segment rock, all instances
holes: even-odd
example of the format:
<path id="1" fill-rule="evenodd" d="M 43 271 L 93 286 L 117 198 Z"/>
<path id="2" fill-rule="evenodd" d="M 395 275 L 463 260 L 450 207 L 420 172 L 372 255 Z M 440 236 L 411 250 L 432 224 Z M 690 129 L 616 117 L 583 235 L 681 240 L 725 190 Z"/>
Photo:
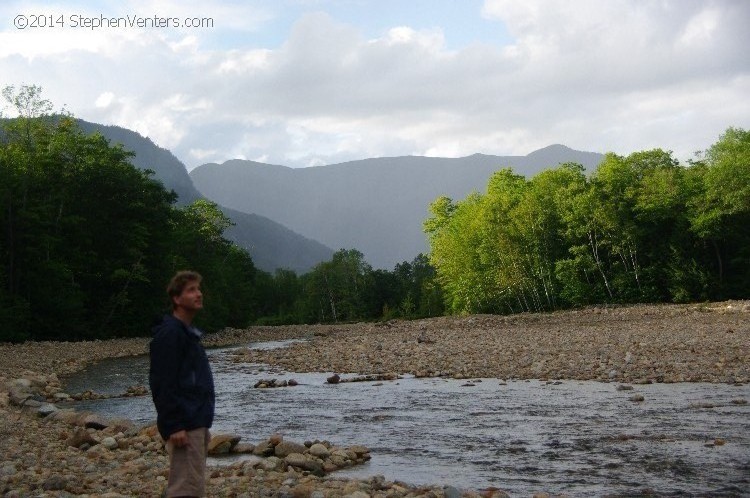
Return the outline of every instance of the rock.
<path id="1" fill-rule="evenodd" d="M 24 378 L 19 378 L 9 381 L 7 384 L 10 389 L 17 388 L 24 391 L 30 391 L 32 385 L 32 381 L 28 379 Z"/>
<path id="2" fill-rule="evenodd" d="M 255 449 L 255 445 L 248 443 L 239 443 L 230 450 L 234 453 L 241 454 L 249 454 L 253 453 Z"/>
<path id="3" fill-rule="evenodd" d="M 7 463 L 0 467 L 0 478 L 10 476 L 15 474 L 16 472 L 16 466 L 10 463 Z"/>
<path id="4" fill-rule="evenodd" d="M 58 409 L 54 404 L 48 403 L 44 403 L 37 409 L 37 413 L 42 417 L 46 417 L 58 411 Z"/>
<path id="5" fill-rule="evenodd" d="M 239 442 L 241 440 L 241 436 L 222 434 L 217 434 L 212 436 L 208 446 L 208 455 L 221 455 L 229 453 Z"/>
<path id="6" fill-rule="evenodd" d="M 87 444 L 89 448 L 90 447 L 99 443 L 98 442 L 86 429 L 80 427 L 76 427 L 72 436 L 66 440 L 66 444 L 71 447 L 80 448 Z"/>
<path id="7" fill-rule="evenodd" d="M 59 491 L 64 490 L 67 484 L 66 480 L 62 477 L 53 475 L 45 480 L 42 485 L 42 489 L 46 491 Z"/>
<path id="8" fill-rule="evenodd" d="M 274 456 L 265 459 L 257 463 L 255 467 L 262 469 L 266 471 L 272 471 L 281 469 L 282 464 L 283 460 Z"/>
<path id="9" fill-rule="evenodd" d="M 348 494 L 344 495 L 344 498 L 370 498 L 369 494 L 363 491 L 358 490 Z"/>
<path id="10" fill-rule="evenodd" d="M 481 496 L 488 498 L 511 498 L 511 496 L 506 492 L 496 488 L 489 488 L 483 492 Z"/>
<path id="11" fill-rule="evenodd" d="M 322 459 L 327 459 L 330 455 L 330 451 L 325 445 L 318 443 L 311 445 L 308 451 L 312 455 Z"/>
<path id="12" fill-rule="evenodd" d="M 159 437 L 158 427 L 154 424 L 141 428 L 137 435 L 144 436 L 153 439 Z"/>
<path id="13" fill-rule="evenodd" d="M 8 394 L 10 403 L 16 406 L 38 408 L 45 400 L 45 399 L 31 392 L 26 388 L 16 385 L 10 387 Z M 16 379 L 19 380 L 27 380 L 25 379 Z"/>
<path id="14" fill-rule="evenodd" d="M 91 413 L 84 416 L 81 421 L 81 425 L 87 428 L 92 428 L 96 430 L 102 430 L 108 427 L 109 423 L 101 416 L 96 414 Z"/>
<path id="15" fill-rule="evenodd" d="M 287 385 L 293 387 L 298 385 L 298 382 L 294 379 L 289 379 Z"/>
<path id="16" fill-rule="evenodd" d="M 295 498 L 307 498 L 311 497 L 314 492 L 314 487 L 309 483 L 305 483 L 301 484 L 295 484 L 291 491 L 292 497 Z"/>
<path id="17" fill-rule="evenodd" d="M 59 421 L 65 422 L 72 425 L 76 424 L 78 419 L 79 413 L 72 409 L 62 409 L 56 411 L 49 415 L 49 419 Z"/>
<path id="18" fill-rule="evenodd" d="M 332 384 L 337 384 L 341 381 L 341 377 L 337 374 L 335 374 L 327 378 L 327 383 Z"/>
<path id="19" fill-rule="evenodd" d="M 252 453 L 257 456 L 270 456 L 274 454 L 274 447 L 269 441 L 265 441 L 256 445 Z"/>
<path id="20" fill-rule="evenodd" d="M 109 436 L 104 438 L 101 441 L 102 446 L 110 450 L 114 450 L 119 448 L 119 447 L 118 443 L 114 437 Z"/>
<path id="21" fill-rule="evenodd" d="M 461 498 L 461 492 L 456 488 L 452 486 L 447 486 L 443 488 L 445 498 Z"/>
<path id="22" fill-rule="evenodd" d="M 308 457 L 300 453 L 291 453 L 284 458 L 285 463 L 290 466 L 313 472 L 322 472 L 323 464 L 319 461 Z"/>
<path id="23" fill-rule="evenodd" d="M 633 386 L 631 385 L 618 385 L 617 387 L 617 391 L 626 391 L 633 390 Z"/>
<path id="24" fill-rule="evenodd" d="M 280 434 L 276 433 L 276 434 L 271 435 L 269 439 L 269 443 L 273 446 L 275 446 L 279 444 L 283 441 L 283 436 Z"/>
<path id="25" fill-rule="evenodd" d="M 284 441 L 275 446 L 274 452 L 275 456 L 282 458 L 294 453 L 304 453 L 307 449 L 304 445 L 291 441 Z"/>
<path id="26" fill-rule="evenodd" d="M 340 468 L 347 467 L 352 465 L 352 459 L 349 454 L 345 451 L 341 449 L 334 449 L 331 453 L 329 460 L 332 464 Z"/>
<path id="27" fill-rule="evenodd" d="M 637 394 L 632 396 L 628 399 L 633 402 L 642 402 L 645 400 L 644 396 L 640 394 Z"/>
<path id="28" fill-rule="evenodd" d="M 133 386 L 127 387 L 124 397 L 129 397 L 144 396 L 149 394 L 149 390 L 146 386 L 140 385 Z"/>
<path id="29" fill-rule="evenodd" d="M 370 453 L 370 449 L 366 447 L 361 445 L 355 445 L 348 448 L 352 451 L 359 457 L 360 457 Z"/>
<path id="30" fill-rule="evenodd" d="M 111 451 L 101 444 L 92 445 L 89 445 L 88 453 L 90 458 L 100 458 L 104 456 Z M 85 446 L 81 446 L 82 450 Z"/>

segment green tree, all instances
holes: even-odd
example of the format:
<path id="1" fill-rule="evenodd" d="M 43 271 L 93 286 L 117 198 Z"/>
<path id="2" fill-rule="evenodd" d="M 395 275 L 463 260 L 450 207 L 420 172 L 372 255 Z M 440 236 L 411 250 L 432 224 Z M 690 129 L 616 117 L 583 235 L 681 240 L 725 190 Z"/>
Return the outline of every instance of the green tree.
<path id="1" fill-rule="evenodd" d="M 730 127 L 705 153 L 703 158 L 691 167 L 689 179 L 693 190 L 688 206 L 691 231 L 699 238 L 705 253 L 710 254 L 710 261 L 707 265 L 710 273 L 710 297 L 719 299 L 746 296 L 750 287 L 748 283 L 750 275 L 750 236 L 747 228 L 750 221 L 750 131 Z"/>
<path id="2" fill-rule="evenodd" d="M 317 315 L 320 321 L 348 321 L 361 318 L 366 314 L 366 301 L 365 296 L 370 283 L 371 266 L 364 260 L 363 254 L 355 249 L 342 249 L 334 253 L 331 261 L 318 264 L 312 271 L 307 282 L 307 294 L 320 311 Z"/>
<path id="3" fill-rule="evenodd" d="M 147 334 L 153 313 L 165 310 L 164 283 L 178 269 L 193 268 L 204 273 L 208 310 L 201 318 L 210 331 L 227 325 L 244 326 L 261 314 L 261 298 L 257 272 L 248 254 L 221 237 L 230 222 L 215 204 L 203 200 L 179 210 L 173 207 L 176 196 L 152 178 L 152 172 L 139 170 L 130 163 L 132 155 L 119 146 L 111 146 L 100 134 L 84 135 L 70 117 L 50 114 L 51 105 L 44 99 L 38 87 L 7 88 L 2 92 L 18 116 L 3 121 L 0 136 L 0 324 L 0 340 L 105 338 L 114 336 Z"/>
<path id="4" fill-rule="evenodd" d="M 36 115 L 27 109 L 48 109 L 47 104 L 33 105 L 40 93 L 24 87 L 13 101 L 24 104 L 20 117 L 4 122 L 3 143 L 0 153 L 3 177 L 8 179 L 1 196 L 4 206 L 0 220 L 5 236 L 0 252 L 4 261 L 5 296 L 2 300 L 24 313 L 11 337 L 56 338 L 63 332 L 67 339 L 133 333 L 148 320 L 133 320 L 146 299 L 155 297 L 149 282 L 156 270 L 164 268 L 164 258 L 157 249 L 168 240 L 163 228 L 167 224 L 173 196 L 145 172 L 135 169 L 129 162 L 130 154 L 118 147 L 111 147 L 100 135 L 84 136 L 69 117 Z M 11 92 L 6 88 L 5 96 L 10 99 Z"/>

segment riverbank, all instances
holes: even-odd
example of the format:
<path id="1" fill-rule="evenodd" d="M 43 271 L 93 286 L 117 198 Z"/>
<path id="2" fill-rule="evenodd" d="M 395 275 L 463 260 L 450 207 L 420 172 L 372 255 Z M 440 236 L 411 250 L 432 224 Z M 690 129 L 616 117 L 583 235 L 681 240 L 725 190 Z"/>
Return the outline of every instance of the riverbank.
<path id="1" fill-rule="evenodd" d="M 291 371 L 352 372 L 363 374 L 393 373 L 462 378 L 489 377 L 504 379 L 589 379 L 622 383 L 677 382 L 682 381 L 736 383 L 750 382 L 750 303 L 746 301 L 684 306 L 643 306 L 590 309 L 537 315 L 446 317 L 420 321 L 326 326 L 261 327 L 224 331 L 206 338 L 209 346 L 243 345 L 252 342 L 298 338 L 309 339 L 284 349 L 263 351 L 239 350 L 233 361 L 270 363 Z M 25 378 L 48 399 L 60 391 L 59 378 L 103 358 L 144 354 L 147 350 L 148 338 L 76 343 L 1 344 L 0 393 L 0 493 L 4 496 L 158 496 L 166 481 L 167 463 L 160 439 L 151 430 L 120 421 L 108 423 L 71 415 L 42 418 L 33 411 L 23 414 L 8 401 L 7 385 L 12 379 Z M 455 488 L 409 486 L 377 478 L 337 480 L 335 472 L 325 477 L 299 471 L 267 468 L 246 462 L 210 469 L 209 496 L 298 496 L 302 497 L 427 496 L 461 496 Z M 504 496 L 501 491 L 486 490 L 483 496 Z M 481 496 L 476 492 L 464 491 L 463 496 Z"/>
<path id="2" fill-rule="evenodd" d="M 643 305 L 506 316 L 478 315 L 463 317 L 444 317 L 425 320 L 330 326 L 305 326 L 249 329 L 258 332 L 282 331 L 290 336 L 309 337 L 310 341 L 296 343 L 287 348 L 272 350 L 243 350 L 238 352 L 235 361 L 276 365 L 290 371 L 351 372 L 362 374 L 406 373 L 421 377 L 429 377 L 563 380 L 589 380 L 641 384 L 649 383 L 702 382 L 741 384 L 750 382 L 750 301 L 736 301 L 701 305 Z"/>

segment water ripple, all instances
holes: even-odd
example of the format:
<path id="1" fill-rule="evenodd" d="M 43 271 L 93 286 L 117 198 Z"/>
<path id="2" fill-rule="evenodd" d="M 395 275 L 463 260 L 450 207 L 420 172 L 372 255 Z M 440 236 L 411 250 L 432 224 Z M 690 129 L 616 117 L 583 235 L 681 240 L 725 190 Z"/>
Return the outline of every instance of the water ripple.
<path id="1" fill-rule="evenodd" d="M 327 373 L 278 372 L 259 365 L 234 364 L 226 351 L 210 351 L 217 388 L 217 415 L 214 431 L 240 434 L 247 442 L 257 442 L 278 431 L 290 440 L 325 439 L 340 445 L 363 444 L 371 448 L 373 458 L 367 465 L 339 473 L 344 476 L 363 477 L 381 474 L 388 479 L 417 484 L 441 484 L 478 489 L 494 486 L 520 496 L 540 489 L 577 496 L 633 495 L 648 492 L 666 496 L 750 496 L 750 405 L 740 401 L 750 399 L 750 386 L 699 384 L 660 384 L 637 386 L 623 393 L 613 384 L 572 381 L 549 384 L 537 381 L 510 381 L 501 383 L 494 379 L 474 379 L 470 382 L 447 379 L 418 379 L 407 376 L 394 382 L 326 384 Z M 107 360 L 66 380 L 68 392 L 94 391 L 115 394 L 134 384 L 147 384 L 148 362 L 143 357 Z M 149 396 L 138 398 L 100 400 L 79 406 L 149 424 L 156 416 Z M 272 377 L 297 380 L 296 388 L 253 389 L 256 381 Z M 630 400 L 636 392 L 645 398 L 641 403 Z"/>

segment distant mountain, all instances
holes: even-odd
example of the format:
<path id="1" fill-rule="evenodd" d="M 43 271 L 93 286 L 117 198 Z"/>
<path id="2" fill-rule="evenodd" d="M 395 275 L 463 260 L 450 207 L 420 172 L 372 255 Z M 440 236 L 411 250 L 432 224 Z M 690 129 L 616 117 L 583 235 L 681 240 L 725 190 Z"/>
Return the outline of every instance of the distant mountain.
<path id="1" fill-rule="evenodd" d="M 116 126 L 102 125 L 81 120 L 76 120 L 82 131 L 88 135 L 98 131 L 113 144 L 122 144 L 125 149 L 136 153 L 131 162 L 140 169 L 149 169 L 154 171 L 156 179 L 162 182 L 167 188 L 175 191 L 178 195 L 178 205 L 186 205 L 203 197 L 194 186 L 183 163 L 176 158 L 169 150 L 159 147 L 149 139 L 131 130 Z"/>
<path id="2" fill-rule="evenodd" d="M 251 212 L 243 212 L 221 206 L 222 202 L 210 199 L 219 204 L 222 210 L 235 224 L 226 231 L 226 237 L 247 250 L 251 255 L 256 266 L 263 270 L 272 272 L 277 268 L 288 268 L 300 273 L 304 273 L 320 262 L 330 260 L 333 250 L 310 238 L 302 236 L 272 220 Z M 194 186 L 185 166 L 171 152 L 156 145 L 150 140 L 133 131 L 115 126 L 107 126 L 78 120 L 81 129 L 88 134 L 98 131 L 113 144 L 122 144 L 125 149 L 135 153 L 132 163 L 138 168 L 154 170 L 155 178 L 161 181 L 167 188 L 175 191 L 178 195 L 178 205 L 185 205 L 204 197 Z"/>
<path id="3" fill-rule="evenodd" d="M 419 253 L 428 249 L 421 225 L 428 215 L 429 203 L 442 194 L 457 200 L 462 199 L 472 191 L 484 192 L 490 175 L 500 168 L 513 167 L 514 171 L 529 177 L 545 169 L 567 162 L 578 162 L 588 169 L 594 169 L 603 158 L 602 154 L 577 151 L 561 145 L 553 145 L 522 156 L 495 156 L 478 154 L 461 158 L 401 157 L 368 159 L 332 165 L 297 169 L 243 160 L 231 160 L 221 164 L 209 163 L 194 169 L 189 175 L 200 192 L 219 203 L 240 211 L 256 213 L 274 220 L 305 236 L 318 240 L 332 248 L 355 248 L 363 252 L 367 261 L 377 268 L 391 269 L 398 263 L 411 260 Z"/>

